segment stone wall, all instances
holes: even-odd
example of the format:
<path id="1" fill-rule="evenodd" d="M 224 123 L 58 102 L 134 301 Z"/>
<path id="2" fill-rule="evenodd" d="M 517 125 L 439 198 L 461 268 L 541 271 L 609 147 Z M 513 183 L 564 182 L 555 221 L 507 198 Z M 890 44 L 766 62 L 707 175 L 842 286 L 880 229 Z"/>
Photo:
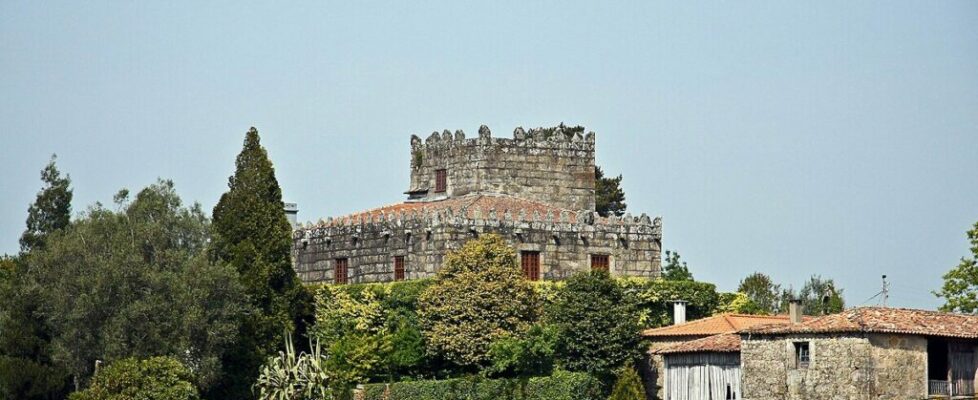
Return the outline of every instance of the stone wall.
<path id="1" fill-rule="evenodd" d="M 743 399 L 748 400 L 833 400 L 837 399 L 860 400 L 925 398 L 926 392 L 927 341 L 923 337 L 909 335 L 841 334 L 837 335 L 794 335 L 787 337 L 742 337 L 741 350 Z M 812 360 L 807 368 L 795 368 L 795 342 L 809 342 Z"/>
<path id="2" fill-rule="evenodd" d="M 573 210 L 595 210 L 594 161 L 595 137 L 593 132 L 585 134 L 560 127 L 553 129 L 533 129 L 527 132 L 517 127 L 513 139 L 492 138 L 488 127 L 481 126 L 478 138 L 466 139 L 463 131 L 433 133 L 423 142 L 419 137 L 411 135 L 411 182 L 408 192 L 412 201 L 429 201 L 479 192 L 502 193 L 542 202 L 558 207 Z M 436 193 L 436 172 L 439 168 L 447 171 L 447 191 Z"/>
<path id="3" fill-rule="evenodd" d="M 393 256 L 405 256 L 405 279 L 429 278 L 436 273 L 447 251 L 459 248 L 468 240 L 485 233 L 498 233 L 517 250 L 540 251 L 540 279 L 549 280 L 564 279 L 575 272 L 590 270 L 590 254 L 610 254 L 610 271 L 615 275 L 654 277 L 660 274 L 661 252 L 661 221 L 657 218 L 624 216 L 604 219 L 599 223 L 578 213 L 549 214 L 545 217 L 535 213 L 509 212 L 499 215 L 493 210 L 455 213 L 449 209 L 436 212 L 389 214 L 378 220 L 344 220 L 338 223 L 331 220 L 322 224 L 309 227 L 298 226 L 293 235 L 293 258 L 297 274 L 306 283 L 333 282 L 335 259 L 348 258 L 348 283 L 389 281 L 393 279 Z"/>

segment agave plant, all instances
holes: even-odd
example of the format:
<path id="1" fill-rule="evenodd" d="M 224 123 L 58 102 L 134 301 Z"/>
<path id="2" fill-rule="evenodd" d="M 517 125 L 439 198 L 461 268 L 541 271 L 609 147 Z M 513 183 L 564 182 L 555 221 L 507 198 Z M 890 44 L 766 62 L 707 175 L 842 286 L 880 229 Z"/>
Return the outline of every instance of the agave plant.
<path id="1" fill-rule="evenodd" d="M 318 338 L 311 345 L 311 353 L 301 352 L 297 354 L 290 335 L 286 334 L 286 351 L 280 351 L 277 356 L 270 357 L 263 367 L 253 389 L 257 391 L 259 400 L 303 400 L 307 399 L 330 400 L 334 398 L 328 389 L 329 375 L 326 369 L 326 357 L 323 353 Z"/>

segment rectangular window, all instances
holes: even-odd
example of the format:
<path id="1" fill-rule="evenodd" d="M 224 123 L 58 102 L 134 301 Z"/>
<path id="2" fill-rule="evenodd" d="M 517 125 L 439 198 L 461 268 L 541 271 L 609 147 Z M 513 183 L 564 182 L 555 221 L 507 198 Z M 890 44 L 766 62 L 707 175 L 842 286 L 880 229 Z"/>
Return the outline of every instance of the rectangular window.
<path id="1" fill-rule="evenodd" d="M 795 356 L 795 364 L 796 368 L 800 369 L 804 368 L 808 368 L 810 361 L 810 353 L 809 342 L 794 342 Z"/>
<path id="2" fill-rule="evenodd" d="M 346 284 L 348 281 L 348 258 L 335 258 L 334 279 L 334 284 Z"/>
<path id="3" fill-rule="evenodd" d="M 405 275 L 404 256 L 394 256 L 394 281 L 401 281 L 405 279 Z"/>
<path id="4" fill-rule="evenodd" d="M 540 279 L 540 253 L 536 251 L 523 251 L 521 254 L 521 264 L 523 272 L 525 278 L 532 281 L 536 281 Z"/>
<path id="5" fill-rule="evenodd" d="M 603 271 L 610 271 L 609 259 L 609 255 L 601 254 L 591 254 L 591 267 L 592 271 L 602 270 Z"/>
<path id="6" fill-rule="evenodd" d="M 447 189 L 447 170 L 443 169 L 439 169 L 435 171 L 436 177 L 435 192 L 445 192 Z"/>

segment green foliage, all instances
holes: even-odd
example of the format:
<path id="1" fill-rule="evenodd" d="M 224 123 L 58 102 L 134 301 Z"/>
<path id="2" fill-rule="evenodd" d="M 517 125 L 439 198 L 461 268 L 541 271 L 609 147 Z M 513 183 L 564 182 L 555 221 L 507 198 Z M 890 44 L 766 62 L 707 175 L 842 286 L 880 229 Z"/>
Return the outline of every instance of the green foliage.
<path id="1" fill-rule="evenodd" d="M 552 376 L 515 379 L 483 379 L 477 376 L 457 379 L 399 382 L 388 385 L 382 384 L 370 384 L 365 386 L 363 400 L 595 400 L 602 399 L 600 382 L 585 373 L 574 373 L 563 371 L 557 371 Z"/>
<path id="2" fill-rule="evenodd" d="M 558 294 L 555 302 L 548 307 L 546 319 L 555 326 L 559 333 L 556 355 L 558 366 L 571 371 L 583 371 L 602 377 L 611 376 L 621 365 L 635 361 L 640 355 L 638 342 L 639 336 L 638 314 L 635 308 L 635 301 L 604 271 L 593 271 L 589 273 L 578 273 L 569 278 Z"/>
<path id="3" fill-rule="evenodd" d="M 620 278 L 617 283 L 625 289 L 627 294 L 635 299 L 639 313 L 639 323 L 642 328 L 653 328 L 671 324 L 673 315 L 671 302 L 678 300 L 687 301 L 687 318 L 691 320 L 703 318 L 712 315 L 719 305 L 719 297 L 715 285 L 703 282 L 687 281 L 669 281 L 660 279 L 652 280 L 640 278 Z"/>
<path id="4" fill-rule="evenodd" d="M 125 358 L 111 363 L 93 377 L 91 385 L 83 391 L 72 393 L 68 400 L 192 400 L 199 399 L 197 391 L 192 383 L 191 372 L 177 360 L 169 357 L 153 357 L 148 359 Z"/>
<path id="5" fill-rule="evenodd" d="M 26 222 L 27 227 L 20 239 L 21 251 L 26 253 L 34 249 L 43 247 L 47 236 L 51 233 L 63 229 L 69 225 L 71 214 L 71 202 L 73 195 L 73 191 L 70 187 L 70 176 L 62 177 L 56 165 L 56 156 L 52 155 L 51 160 L 41 172 L 41 178 L 45 185 L 37 195 L 35 202 L 30 205 Z"/>
<path id="6" fill-rule="evenodd" d="M 483 367 L 489 365 L 489 348 L 492 343 L 504 337 L 521 337 L 538 314 L 538 300 L 530 284 L 523 278 L 521 270 L 517 267 L 516 254 L 498 235 L 484 235 L 478 239 L 472 240 L 456 251 L 449 252 L 434 284 L 422 293 L 418 305 L 419 320 L 430 354 L 437 355 L 459 366 L 470 368 Z"/>
<path id="7" fill-rule="evenodd" d="M 945 303 L 940 307 L 940 311 L 978 314 L 978 221 L 973 228 L 966 233 L 970 243 L 971 257 L 963 257 L 958 265 L 943 275 L 944 283 L 942 289 L 934 294 L 945 299 Z"/>
<path id="8" fill-rule="evenodd" d="M 767 313 L 758 306 L 745 294 L 741 292 L 735 292 L 731 293 L 719 293 L 718 306 L 714 313 L 715 314 L 729 313 L 742 314 L 766 315 Z"/>
<path id="9" fill-rule="evenodd" d="M 769 276 L 759 272 L 755 272 L 742 280 L 739 285 L 737 291 L 746 295 L 759 309 L 764 314 L 778 314 L 787 311 L 780 308 L 783 302 L 782 295 L 781 286 L 775 283 Z"/>
<path id="10" fill-rule="evenodd" d="M 251 128 L 246 135 L 243 148 L 237 157 L 235 174 L 229 178 L 229 190 L 223 194 L 213 211 L 214 225 L 212 247 L 214 257 L 236 271 L 256 312 L 248 314 L 242 322 L 238 341 L 225 361 L 231 368 L 230 377 L 215 396 L 239 398 L 248 396 L 248 387 L 255 377 L 259 367 L 284 339 L 281 334 L 286 330 L 304 333 L 306 319 L 311 319 L 311 301 L 302 287 L 291 265 L 291 227 L 285 216 L 280 187 L 276 179 L 273 166 L 260 142 L 257 130 Z"/>
<path id="11" fill-rule="evenodd" d="M 527 332 L 524 338 L 505 337 L 493 343 L 490 349 L 490 357 L 493 364 L 486 370 L 490 375 L 510 377 L 550 375 L 553 371 L 554 357 L 559 332 L 553 327 L 536 324 L 532 326 Z"/>
<path id="12" fill-rule="evenodd" d="M 645 396 L 644 389 L 639 376 L 633 367 L 623 367 L 619 373 L 618 378 L 612 390 L 612 392 L 608 400 L 645 400 Z"/>
<path id="13" fill-rule="evenodd" d="M 681 256 L 678 252 L 666 250 L 666 263 L 663 267 L 662 272 L 662 278 L 669 281 L 694 281 L 693 276 L 689 270 L 686 262 L 681 260 Z"/>
<path id="14" fill-rule="evenodd" d="M 327 366 L 328 360 L 322 351 L 319 341 L 310 346 L 310 353 L 296 352 L 291 336 L 285 333 L 285 351 L 280 351 L 277 356 L 269 357 L 263 366 L 253 387 L 259 400 L 328 400 L 336 397 L 330 389 L 330 384 L 333 377 Z"/>
<path id="15" fill-rule="evenodd" d="M 602 216 L 620 216 L 625 213 L 627 206 L 625 202 L 625 195 L 620 186 L 622 179 L 622 175 L 612 178 L 606 178 L 600 166 L 595 166 L 595 210 Z"/>
<path id="16" fill-rule="evenodd" d="M 842 297 L 842 289 L 836 289 L 833 279 L 823 279 L 817 275 L 813 275 L 805 284 L 799 294 L 806 315 L 821 316 L 840 312 L 844 310 L 844 301 Z"/>
<path id="17" fill-rule="evenodd" d="M 159 355 L 170 355 L 178 358 L 195 371 L 195 382 L 203 388 L 210 386 L 222 374 L 221 355 L 235 339 L 238 316 L 247 310 L 242 301 L 243 293 L 234 270 L 209 262 L 203 251 L 208 241 L 209 223 L 199 206 L 183 207 L 170 181 L 161 181 L 139 192 L 133 203 L 126 203 L 125 196 L 119 196 L 119 211 L 110 211 L 96 204 L 66 229 L 49 235 L 44 248 L 30 252 L 23 283 L 44 322 L 51 344 L 52 359 L 83 383 L 90 375 L 96 360 L 111 361 L 129 357 L 146 358 Z"/>

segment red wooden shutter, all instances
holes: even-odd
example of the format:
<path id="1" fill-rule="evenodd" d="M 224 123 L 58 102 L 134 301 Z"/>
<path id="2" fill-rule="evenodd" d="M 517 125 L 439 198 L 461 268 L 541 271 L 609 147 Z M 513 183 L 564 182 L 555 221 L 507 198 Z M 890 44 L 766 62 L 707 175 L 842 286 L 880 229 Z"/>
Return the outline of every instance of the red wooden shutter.
<path id="1" fill-rule="evenodd" d="M 540 279 L 540 260 L 539 262 L 540 253 L 536 251 L 523 251 L 521 254 L 521 264 L 524 276 L 529 280 L 536 281 Z"/>
<path id="2" fill-rule="evenodd" d="M 591 270 L 598 270 L 609 271 L 609 255 L 593 254 L 591 256 Z"/>
<path id="3" fill-rule="evenodd" d="M 447 171 L 444 169 L 435 170 L 436 174 L 436 183 L 435 192 L 445 192 L 447 189 Z"/>
<path id="4" fill-rule="evenodd" d="M 335 260 L 334 279 L 334 284 L 346 284 L 348 280 L 348 258 L 339 258 Z"/>
<path id="5" fill-rule="evenodd" d="M 403 256 L 394 256 L 394 281 L 400 281 L 405 279 L 405 275 L 404 258 Z"/>

